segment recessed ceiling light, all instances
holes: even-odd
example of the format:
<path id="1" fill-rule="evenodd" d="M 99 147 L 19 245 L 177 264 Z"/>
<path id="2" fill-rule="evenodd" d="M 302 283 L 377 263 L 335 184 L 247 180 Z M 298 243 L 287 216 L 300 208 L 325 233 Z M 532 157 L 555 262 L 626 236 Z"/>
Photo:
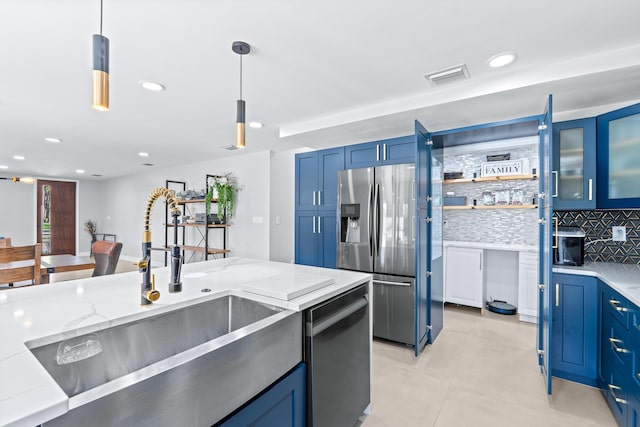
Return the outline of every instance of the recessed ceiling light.
<path id="1" fill-rule="evenodd" d="M 25 160 L 25 157 L 22 155 L 15 155 L 12 157 L 16 160 Z"/>
<path id="2" fill-rule="evenodd" d="M 6 165 L 0 165 L 0 169 L 8 169 L 8 166 Z"/>
<path id="3" fill-rule="evenodd" d="M 249 125 L 252 128 L 262 128 L 263 126 L 263 124 L 259 122 L 250 122 Z"/>
<path id="4" fill-rule="evenodd" d="M 149 157 L 149 153 L 145 152 L 140 152 L 137 154 L 141 157 Z"/>
<path id="5" fill-rule="evenodd" d="M 48 137 L 47 137 L 43 139 L 45 139 L 45 141 L 52 143 L 58 143 L 62 142 L 62 140 L 58 138 Z"/>
<path id="6" fill-rule="evenodd" d="M 82 169 L 78 169 L 77 168 L 76 173 L 80 174 L 84 174 L 85 172 L 86 171 Z"/>
<path id="7" fill-rule="evenodd" d="M 156 82 L 146 81 L 141 81 L 139 84 L 144 88 L 151 91 L 161 91 L 165 90 L 165 86 L 161 84 Z"/>
<path id="8" fill-rule="evenodd" d="M 508 65 L 512 63 L 516 60 L 517 56 L 515 53 L 506 52 L 495 55 L 490 58 L 488 62 L 491 67 L 495 68 L 502 67 Z"/>

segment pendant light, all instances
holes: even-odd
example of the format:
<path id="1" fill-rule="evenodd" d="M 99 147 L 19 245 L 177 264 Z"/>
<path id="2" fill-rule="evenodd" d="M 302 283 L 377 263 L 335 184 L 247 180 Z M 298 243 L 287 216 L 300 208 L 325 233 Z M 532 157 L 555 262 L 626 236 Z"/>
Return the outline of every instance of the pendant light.
<path id="1" fill-rule="evenodd" d="M 250 46 L 248 43 L 241 41 L 234 41 L 232 45 L 232 50 L 240 56 L 240 98 L 237 102 L 236 136 L 235 148 L 245 148 L 245 102 L 242 98 L 242 56 L 248 54 L 250 51 Z"/>
<path id="2" fill-rule="evenodd" d="M 0 177 L 0 180 L 9 180 L 15 183 L 20 182 L 22 182 L 26 184 L 32 184 L 36 182 L 35 178 L 31 177 L 22 177 L 22 178 L 15 176 L 11 177 Z"/>
<path id="3" fill-rule="evenodd" d="M 93 44 L 93 97 L 92 108 L 101 111 L 109 111 L 109 39 L 102 35 L 103 0 L 100 0 L 100 34 L 95 34 L 92 36 Z"/>

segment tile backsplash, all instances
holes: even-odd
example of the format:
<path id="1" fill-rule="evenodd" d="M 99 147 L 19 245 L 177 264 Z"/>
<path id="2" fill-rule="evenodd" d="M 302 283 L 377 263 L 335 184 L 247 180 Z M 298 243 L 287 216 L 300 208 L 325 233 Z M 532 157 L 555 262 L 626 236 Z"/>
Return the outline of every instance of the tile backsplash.
<path id="1" fill-rule="evenodd" d="M 640 264 L 640 210 L 608 210 L 606 211 L 557 211 L 553 213 L 559 218 L 559 226 L 578 226 L 585 232 L 585 261 L 613 262 L 631 264 Z M 627 241 L 623 242 L 611 241 L 612 233 L 611 226 L 625 226 Z M 601 239 L 607 239 L 589 244 L 588 243 Z"/>
<path id="2" fill-rule="evenodd" d="M 538 245 L 538 209 L 497 209 L 480 210 L 444 210 L 444 239 L 451 241 Z M 487 161 L 487 155 L 510 153 L 511 160 L 528 159 L 531 168 L 538 168 L 538 155 L 537 136 L 516 146 L 505 146 L 488 149 L 476 149 L 482 145 L 465 147 L 458 152 L 444 148 L 444 172 L 463 172 L 464 178 L 472 178 L 474 172 L 479 177 L 481 164 Z M 455 196 L 466 196 L 468 205 L 473 205 L 474 198 L 479 206 L 483 204 L 483 191 L 493 192 L 504 190 L 522 190 L 524 197 L 523 204 L 531 204 L 537 194 L 539 184 L 538 180 L 505 180 L 485 182 L 445 184 L 443 188 L 444 193 L 453 192 Z"/>

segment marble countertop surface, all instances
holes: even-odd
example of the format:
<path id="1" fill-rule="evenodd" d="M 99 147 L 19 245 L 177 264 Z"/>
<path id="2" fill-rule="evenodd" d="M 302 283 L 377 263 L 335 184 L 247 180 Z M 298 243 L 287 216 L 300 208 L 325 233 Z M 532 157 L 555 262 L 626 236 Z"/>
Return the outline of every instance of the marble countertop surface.
<path id="1" fill-rule="evenodd" d="M 553 266 L 553 273 L 564 273 L 568 274 L 592 276 L 598 278 L 627 298 L 633 303 L 640 307 L 640 265 L 615 263 L 595 262 L 585 262 L 584 266 Z"/>
<path id="2" fill-rule="evenodd" d="M 100 329 L 160 314 L 167 311 L 231 294 L 295 311 L 303 310 L 370 280 L 371 276 L 363 273 L 241 258 L 228 258 L 219 260 L 185 264 L 182 270 L 183 292 L 168 293 L 169 267 L 152 268 L 161 297 L 155 304 L 140 307 L 140 292 L 141 274 L 134 272 L 0 291 L 0 338 L 0 426 L 34 426 L 68 412 L 68 397 L 34 357 L 27 346 L 34 347 L 66 338 L 75 330 Z M 273 298 L 280 295 L 293 296 L 291 300 Z M 314 290 L 306 293 L 296 283 Z"/>

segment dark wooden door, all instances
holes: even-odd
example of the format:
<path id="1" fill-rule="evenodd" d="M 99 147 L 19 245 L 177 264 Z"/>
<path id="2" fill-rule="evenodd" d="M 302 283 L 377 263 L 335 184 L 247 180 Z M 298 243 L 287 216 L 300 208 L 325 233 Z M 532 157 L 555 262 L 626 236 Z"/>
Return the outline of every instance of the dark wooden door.
<path id="1" fill-rule="evenodd" d="M 42 255 L 76 254 L 76 182 L 37 180 L 37 230 L 38 242 L 42 244 Z"/>

